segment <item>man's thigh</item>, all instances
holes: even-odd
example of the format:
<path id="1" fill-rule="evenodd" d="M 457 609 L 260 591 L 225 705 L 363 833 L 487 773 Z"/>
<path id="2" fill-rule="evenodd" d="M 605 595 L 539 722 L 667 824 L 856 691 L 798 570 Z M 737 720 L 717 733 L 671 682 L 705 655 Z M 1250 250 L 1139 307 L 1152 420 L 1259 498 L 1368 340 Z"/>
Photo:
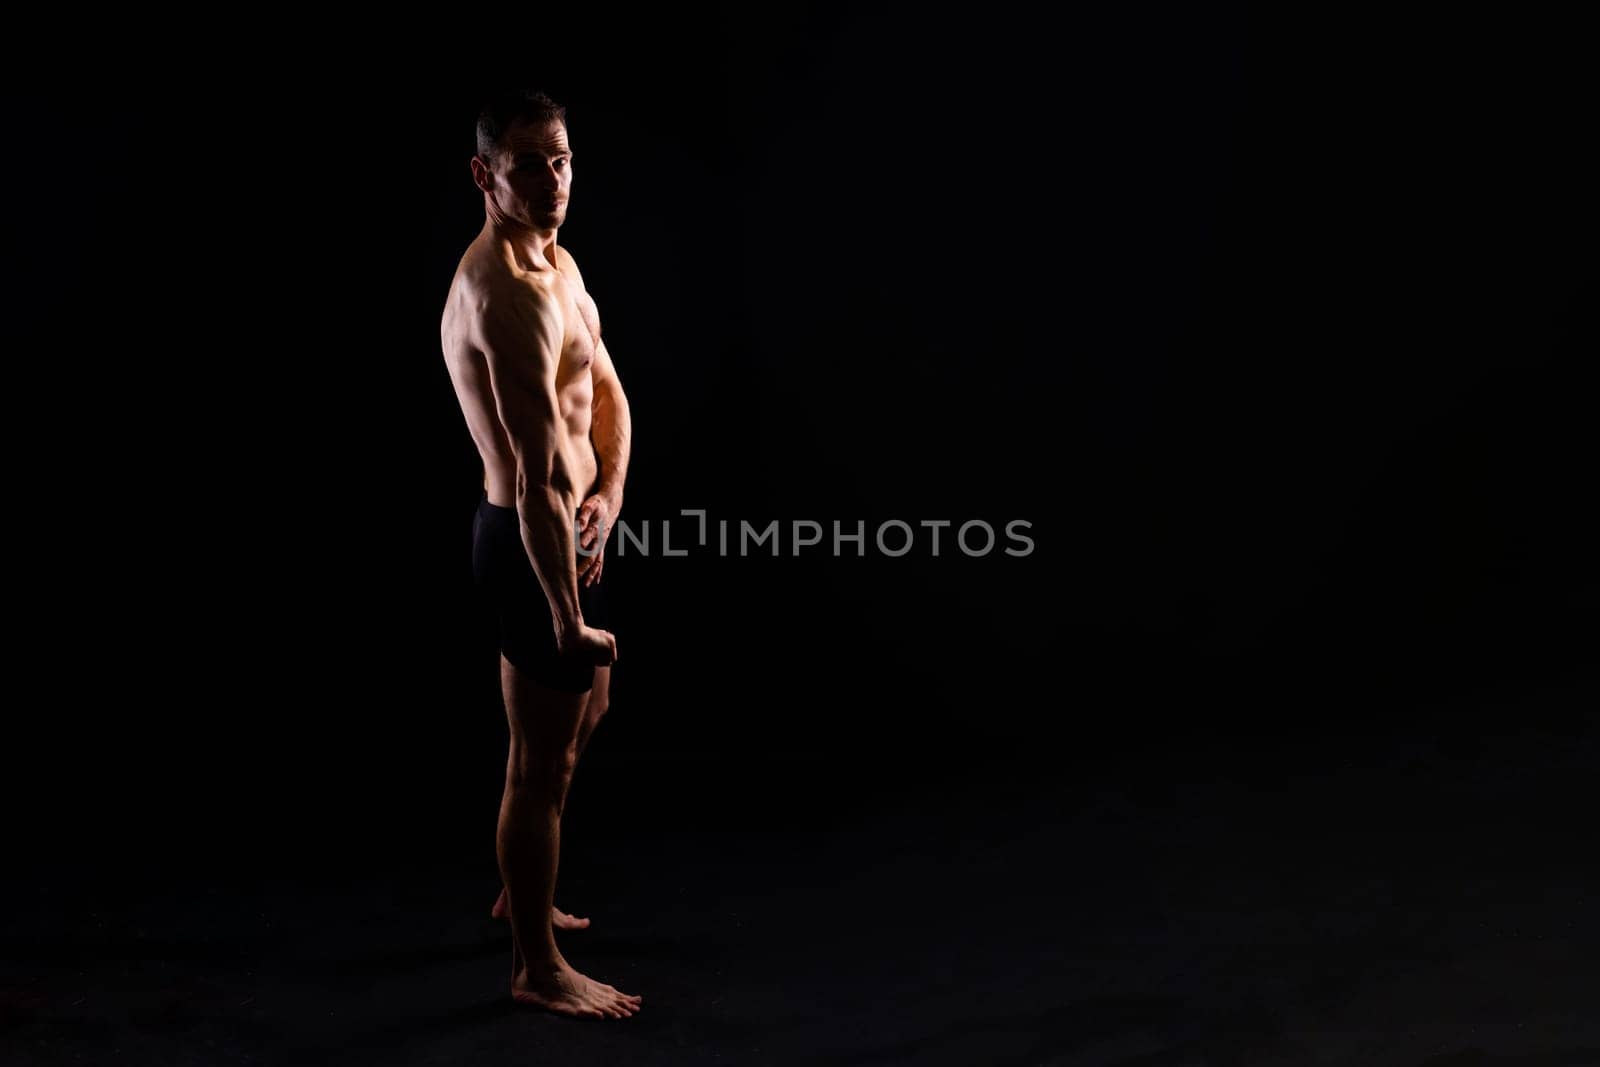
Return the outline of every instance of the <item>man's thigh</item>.
<path id="1" fill-rule="evenodd" d="M 501 660 L 502 692 L 514 744 L 519 741 L 534 759 L 554 760 L 574 746 L 590 700 L 592 689 L 578 692 L 554 688 L 540 683 L 502 655 Z"/>

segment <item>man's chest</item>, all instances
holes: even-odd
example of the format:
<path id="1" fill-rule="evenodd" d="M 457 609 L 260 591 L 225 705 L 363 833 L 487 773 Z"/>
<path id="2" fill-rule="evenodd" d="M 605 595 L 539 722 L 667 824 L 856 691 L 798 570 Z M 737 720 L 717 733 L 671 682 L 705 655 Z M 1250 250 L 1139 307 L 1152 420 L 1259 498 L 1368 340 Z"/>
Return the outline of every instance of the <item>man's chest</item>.
<path id="1" fill-rule="evenodd" d="M 596 355 L 600 337 L 600 326 L 598 312 L 594 302 L 586 292 L 573 286 L 566 286 L 565 290 L 563 312 L 563 339 L 562 362 L 564 368 L 573 373 L 587 368 Z"/>

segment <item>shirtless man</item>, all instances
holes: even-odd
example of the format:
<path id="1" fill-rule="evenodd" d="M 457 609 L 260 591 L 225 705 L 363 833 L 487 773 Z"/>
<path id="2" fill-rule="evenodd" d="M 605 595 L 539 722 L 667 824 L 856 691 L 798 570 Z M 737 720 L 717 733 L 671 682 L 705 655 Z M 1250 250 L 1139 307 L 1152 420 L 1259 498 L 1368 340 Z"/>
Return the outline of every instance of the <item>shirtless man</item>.
<path id="1" fill-rule="evenodd" d="M 484 463 L 484 492 L 473 523 L 473 573 L 499 618 L 501 685 L 512 738 L 497 831 L 497 857 L 505 889 L 493 912 L 509 915 L 513 934 L 512 996 L 568 1016 L 622 1018 L 637 1012 L 643 999 L 577 973 L 558 952 L 551 924 L 570 929 L 588 925 L 553 908 L 562 811 L 577 758 L 607 707 L 610 667 L 616 658 L 616 640 L 604 627 L 600 581 L 607 538 L 621 507 L 631 432 L 628 404 L 600 334 L 597 312 L 570 254 L 556 242 L 565 217 L 572 174 L 564 110 L 542 94 L 519 93 L 492 100 L 479 117 L 472 178 L 483 195 L 487 220 L 459 262 L 440 325 L 443 352 L 466 422 Z"/>

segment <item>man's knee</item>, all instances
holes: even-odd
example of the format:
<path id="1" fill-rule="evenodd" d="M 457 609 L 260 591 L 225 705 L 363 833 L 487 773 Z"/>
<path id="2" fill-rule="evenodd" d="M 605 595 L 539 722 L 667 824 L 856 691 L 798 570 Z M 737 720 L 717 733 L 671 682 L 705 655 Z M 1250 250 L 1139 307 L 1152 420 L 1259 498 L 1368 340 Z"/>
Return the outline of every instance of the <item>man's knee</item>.
<path id="1" fill-rule="evenodd" d="M 536 799 L 544 795 L 558 802 L 573 774 L 577 757 L 577 744 L 575 739 L 563 747 L 530 745 L 521 738 L 513 738 L 510 759 L 508 763 L 508 788 L 525 793 Z"/>

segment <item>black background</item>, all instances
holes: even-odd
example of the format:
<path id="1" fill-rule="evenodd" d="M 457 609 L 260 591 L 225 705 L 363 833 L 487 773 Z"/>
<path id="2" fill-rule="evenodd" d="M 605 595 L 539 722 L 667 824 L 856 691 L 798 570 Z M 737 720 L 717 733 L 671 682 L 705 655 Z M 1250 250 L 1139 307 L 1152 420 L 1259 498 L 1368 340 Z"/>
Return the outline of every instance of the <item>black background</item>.
<path id="1" fill-rule="evenodd" d="M 22 668 L 11 708 L 15 849 L 160 882 L 190 868 L 318 872 L 455 852 L 488 861 L 505 742 L 491 644 L 471 610 L 468 534 L 480 473 L 438 350 L 438 318 L 455 263 L 483 217 L 468 171 L 475 103 L 489 84 L 541 86 L 567 105 L 576 179 L 563 242 L 581 264 L 633 409 L 634 455 L 622 518 L 656 527 L 685 507 L 736 521 L 1029 520 L 1031 556 L 911 556 L 613 558 L 607 565 L 620 652 L 610 716 L 586 759 L 648 761 L 706 825 L 763 830 L 849 811 L 914 782 L 962 788 L 976 765 L 1052 777 L 1098 761 L 1343 740 L 1370 747 L 1425 730 L 1484 742 L 1531 715 L 1563 729 L 1586 729 L 1578 692 L 1592 663 L 1584 499 L 1592 483 L 1591 389 L 1578 359 L 1583 207 L 1576 69 L 1556 27 L 1296 23 L 1184 8 L 1064 12 L 1054 24 L 997 8 L 943 16 L 874 10 L 492 19 L 413 35 L 260 24 L 200 43 L 34 40 L 52 61 L 9 77 L 14 503 L 26 535 L 13 557 Z"/>

